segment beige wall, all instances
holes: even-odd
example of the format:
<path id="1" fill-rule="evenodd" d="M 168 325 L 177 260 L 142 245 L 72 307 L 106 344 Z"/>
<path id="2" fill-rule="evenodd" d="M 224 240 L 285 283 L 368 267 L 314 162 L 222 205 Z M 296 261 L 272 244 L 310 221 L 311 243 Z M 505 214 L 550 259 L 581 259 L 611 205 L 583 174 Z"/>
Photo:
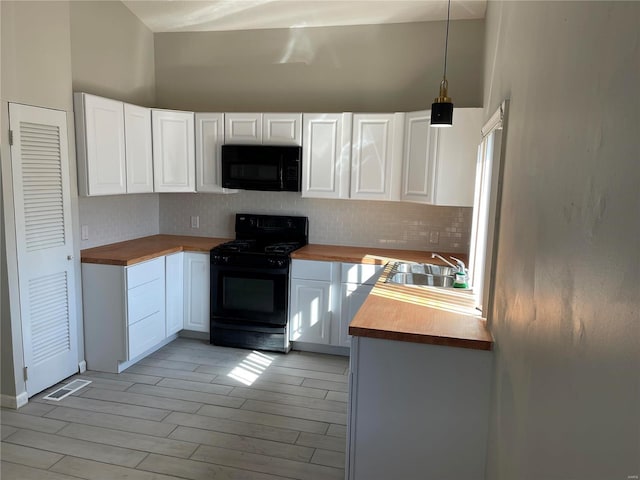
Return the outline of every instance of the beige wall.
<path id="1" fill-rule="evenodd" d="M 119 1 L 72 1 L 70 5 L 72 77 L 73 91 L 82 91 L 145 106 L 155 106 L 154 40 L 152 32 Z M 88 227 L 89 239 L 81 241 L 81 248 L 85 248 L 159 233 L 159 200 L 157 194 L 144 195 L 125 195 L 87 198 L 79 197 L 80 224 Z"/>
<path id="2" fill-rule="evenodd" d="M 72 1 L 70 6 L 71 30 L 72 78 L 74 92 L 80 91 L 150 107 L 155 105 L 155 92 L 154 41 L 152 32 L 119 1 Z"/>
<path id="3" fill-rule="evenodd" d="M 1 1 L 0 5 L 1 21 L 1 51 L 2 75 L 0 95 L 3 124 L 8 120 L 8 102 L 22 103 L 66 111 L 68 120 L 71 184 L 76 187 L 71 84 L 71 65 L 69 23 L 69 2 L 23 2 Z M 8 293 L 11 310 L 7 312 L 4 301 L 2 311 L 2 333 L 3 361 L 5 355 L 13 355 L 13 372 L 11 362 L 2 362 L 2 372 L 1 393 L 10 395 L 24 393 L 25 387 L 21 374 L 23 363 L 17 284 L 17 268 L 15 254 L 15 238 L 13 230 L 13 206 L 11 182 L 11 162 L 7 136 L 8 129 L 4 128 L 0 134 L 2 138 L 2 173 L 4 218 L 7 229 L 5 238 L 7 259 L 8 292 L 4 291 L 4 281 L 2 296 L 4 300 Z M 82 318 L 81 299 L 79 282 L 80 276 L 79 262 L 76 262 L 76 277 L 78 281 L 76 292 L 80 343 L 82 338 L 81 322 Z M 78 210 L 76 189 L 72 187 L 72 214 L 74 227 L 77 227 Z M 74 238 L 75 257 L 79 259 L 78 240 Z M 80 344 L 81 358 L 83 348 Z"/>
<path id="4" fill-rule="evenodd" d="M 485 114 L 490 115 L 504 98 L 510 97 L 501 228 L 499 234 L 497 285 L 491 329 L 496 341 L 494 383 L 487 474 L 488 480 L 628 479 L 640 474 L 640 331 L 638 275 L 640 271 L 640 195 L 640 144 L 639 140 L 640 104 L 637 88 L 640 83 L 640 2 L 489 2 L 487 16 L 487 42 L 485 68 Z"/>
<path id="5" fill-rule="evenodd" d="M 407 111 L 428 108 L 437 94 L 442 74 L 445 30 L 445 21 L 403 24 L 293 29 L 254 30 L 231 32 L 160 33 L 155 36 L 156 88 L 158 105 L 167 108 L 188 109 L 196 111 L 294 111 L 321 112 L 364 111 Z M 450 32 L 448 73 L 451 94 L 458 107 L 482 106 L 482 69 L 484 20 L 452 21 Z"/>

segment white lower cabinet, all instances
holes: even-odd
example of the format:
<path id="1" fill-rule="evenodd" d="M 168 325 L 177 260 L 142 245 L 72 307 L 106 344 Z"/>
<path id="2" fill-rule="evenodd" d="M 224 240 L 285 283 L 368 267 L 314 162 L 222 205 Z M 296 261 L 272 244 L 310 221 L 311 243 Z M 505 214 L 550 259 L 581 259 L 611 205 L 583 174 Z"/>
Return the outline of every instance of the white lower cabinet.
<path id="1" fill-rule="evenodd" d="M 184 321 L 184 253 L 178 251 L 178 253 L 167 255 L 165 259 L 166 280 L 165 285 L 166 309 L 166 335 L 169 336 L 174 334 L 183 329 Z"/>
<path id="2" fill-rule="evenodd" d="M 116 373 L 120 373 L 143 355 L 150 353 L 164 344 L 166 340 L 165 309 L 165 257 L 159 257 L 130 267 L 93 264 L 82 264 L 85 350 L 88 369 Z"/>
<path id="3" fill-rule="evenodd" d="M 358 336 L 353 338 L 350 359 L 346 478 L 352 480 L 425 479 L 485 479 L 485 466 L 490 407 L 492 352 L 487 351 L 363 337 Z M 390 455 L 390 444 L 394 451 Z"/>
<path id="4" fill-rule="evenodd" d="M 183 328 L 187 330 L 209 333 L 210 328 L 210 257 L 209 253 L 190 252 L 184 252 L 184 321 Z"/>
<path id="5" fill-rule="evenodd" d="M 328 345 L 330 343 L 332 310 L 331 312 L 332 286 L 334 274 L 334 265 L 330 262 L 325 262 L 301 260 L 293 260 L 291 270 L 289 317 L 289 337 L 290 341 Z"/>
<path id="6" fill-rule="evenodd" d="M 313 344 L 346 347 L 350 347 L 350 337 L 347 332 L 349 324 L 368 296 L 384 266 L 363 264 L 300 260 L 293 260 L 291 270 L 289 328 L 291 341 Z"/>

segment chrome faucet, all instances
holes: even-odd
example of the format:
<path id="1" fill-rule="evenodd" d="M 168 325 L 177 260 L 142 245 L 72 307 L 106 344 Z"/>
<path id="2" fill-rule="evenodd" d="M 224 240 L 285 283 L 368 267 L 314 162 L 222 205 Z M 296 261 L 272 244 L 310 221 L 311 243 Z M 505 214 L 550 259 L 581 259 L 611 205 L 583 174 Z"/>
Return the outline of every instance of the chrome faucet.
<path id="1" fill-rule="evenodd" d="M 437 253 L 432 253 L 431 258 L 438 258 L 457 271 L 461 273 L 465 273 L 466 271 L 466 267 L 464 263 L 464 262 L 457 258 L 450 256 L 451 259 L 455 261 L 457 265 L 455 265 Z"/>

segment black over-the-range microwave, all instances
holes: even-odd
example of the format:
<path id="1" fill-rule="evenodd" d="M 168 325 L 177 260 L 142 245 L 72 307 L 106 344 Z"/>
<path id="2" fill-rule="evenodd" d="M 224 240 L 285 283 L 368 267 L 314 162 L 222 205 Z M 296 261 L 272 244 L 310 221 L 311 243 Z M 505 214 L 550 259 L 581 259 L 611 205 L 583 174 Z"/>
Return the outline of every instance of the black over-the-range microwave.
<path id="1" fill-rule="evenodd" d="M 223 145 L 221 158 L 222 166 L 222 186 L 225 188 L 251 190 L 274 191 L 292 191 L 296 192 L 301 190 L 301 163 L 302 147 L 296 146 L 248 145 Z"/>

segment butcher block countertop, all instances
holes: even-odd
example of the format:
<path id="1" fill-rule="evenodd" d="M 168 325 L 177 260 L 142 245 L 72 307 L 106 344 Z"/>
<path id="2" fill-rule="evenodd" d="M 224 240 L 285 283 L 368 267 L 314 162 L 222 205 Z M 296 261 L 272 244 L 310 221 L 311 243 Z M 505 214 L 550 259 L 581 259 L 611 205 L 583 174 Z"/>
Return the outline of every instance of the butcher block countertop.
<path id="1" fill-rule="evenodd" d="M 467 291 L 459 289 L 400 285 L 385 282 L 395 261 L 443 264 L 440 260 L 431 258 L 431 252 L 390 249 L 369 248 L 322 245 L 308 245 L 291 254 L 294 259 L 376 264 L 383 264 L 387 266 L 364 303 L 349 325 L 349 334 L 357 336 L 483 350 L 492 350 L 493 340 L 484 320 L 474 308 L 472 295 Z M 466 262 L 468 257 L 462 254 L 452 254 Z M 450 255 L 439 251 L 446 258 Z"/>
<path id="2" fill-rule="evenodd" d="M 128 266 L 161 256 L 183 251 L 198 252 L 208 252 L 216 246 L 231 239 L 225 238 L 197 237 L 159 234 L 87 249 L 81 251 L 81 262 L 107 265 Z"/>

